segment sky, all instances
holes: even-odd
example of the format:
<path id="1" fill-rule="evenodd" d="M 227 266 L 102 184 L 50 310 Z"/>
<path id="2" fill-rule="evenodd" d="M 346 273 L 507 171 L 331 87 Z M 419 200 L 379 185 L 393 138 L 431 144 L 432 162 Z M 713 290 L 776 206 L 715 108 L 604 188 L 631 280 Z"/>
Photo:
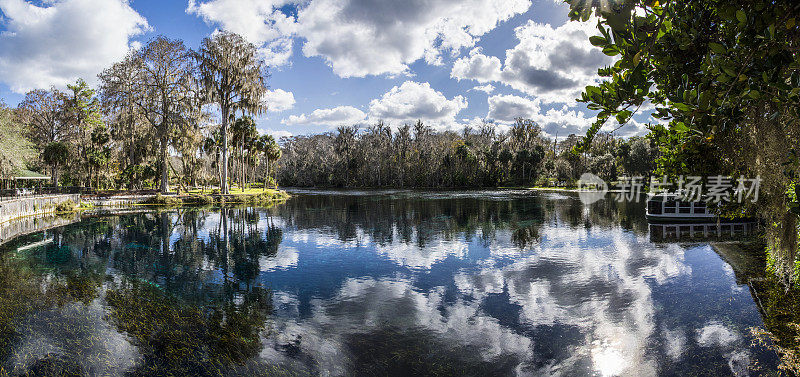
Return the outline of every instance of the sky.
<path id="1" fill-rule="evenodd" d="M 158 35 L 183 40 L 187 47 L 197 49 L 202 39 L 221 29 L 236 32 L 258 47 L 259 54 L 269 67 L 267 113 L 256 120 L 260 131 L 279 137 L 327 132 L 343 125 L 369 125 L 381 120 L 394 127 L 420 119 L 438 130 L 480 126 L 484 120 L 506 128 L 517 116 L 535 120 L 550 138 L 584 133 L 596 115 L 576 100 L 585 86 L 598 83 L 597 68 L 613 64 L 613 60 L 588 43 L 588 37 L 596 33 L 596 22 L 569 22 L 567 5 L 557 0 L 195 0 L 0 0 L 0 99 L 11 107 L 21 102 L 28 90 L 53 87 L 61 88 L 81 77 L 96 86 L 97 74 Z M 619 137 L 646 134 L 645 123 L 656 121 L 641 109 L 632 122 L 614 132 Z M 617 125 L 609 123 L 603 130 L 617 130 Z"/>

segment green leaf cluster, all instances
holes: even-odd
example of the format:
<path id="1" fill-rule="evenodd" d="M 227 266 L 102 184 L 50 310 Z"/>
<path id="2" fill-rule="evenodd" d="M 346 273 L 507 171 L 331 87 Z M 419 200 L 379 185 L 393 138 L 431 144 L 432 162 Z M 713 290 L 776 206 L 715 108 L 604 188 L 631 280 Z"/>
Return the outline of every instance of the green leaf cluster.
<path id="1" fill-rule="evenodd" d="M 599 69 L 598 74 L 606 79 L 598 85 L 586 87 L 579 100 L 598 113 L 597 120 L 573 151 L 580 152 L 586 149 L 602 126 L 612 118 L 623 125 L 637 109 L 646 104 L 654 105 L 653 117 L 662 120 L 657 124 L 649 125 L 651 138 L 660 148 L 659 174 L 677 175 L 684 174 L 707 176 L 719 174 L 763 178 L 759 205 L 745 204 L 731 210 L 741 214 L 757 214 L 773 225 L 776 242 L 770 250 L 797 250 L 798 229 L 791 225 L 798 219 L 796 214 L 786 217 L 797 206 L 797 196 L 792 194 L 800 176 L 800 164 L 797 147 L 800 143 L 800 20 L 800 2 L 788 0 L 701 0 L 679 1 L 635 0 L 612 1 L 568 0 L 572 20 L 596 20 L 598 33 L 588 41 L 616 59 L 613 65 Z M 780 258 L 784 266 L 778 270 L 794 271 L 795 253 L 791 252 Z"/>
<path id="2" fill-rule="evenodd" d="M 589 42 L 617 60 L 612 66 L 599 69 L 598 74 L 606 79 L 599 85 L 586 87 L 579 100 L 586 103 L 589 109 L 598 111 L 597 119 L 576 149 L 582 151 L 607 121 L 613 119 L 624 125 L 639 107 L 646 103 L 655 105 L 654 117 L 664 120 L 669 131 L 679 135 L 684 142 L 695 144 L 723 142 L 721 135 L 736 134 L 748 120 L 748 109 L 759 107 L 778 109 L 767 114 L 775 119 L 788 114 L 791 125 L 796 127 L 800 89 L 797 16 L 799 4 L 793 1 L 669 1 L 663 2 L 647 0 L 612 2 L 569 0 L 571 19 L 587 21 L 593 14 L 597 20 L 598 35 L 592 36 Z"/>

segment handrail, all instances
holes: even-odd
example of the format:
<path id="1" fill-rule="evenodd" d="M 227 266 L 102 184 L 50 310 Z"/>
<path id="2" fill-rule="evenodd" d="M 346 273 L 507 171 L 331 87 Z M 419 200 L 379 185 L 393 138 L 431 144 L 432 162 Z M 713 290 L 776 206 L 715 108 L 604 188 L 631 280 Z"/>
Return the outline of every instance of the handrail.
<path id="1" fill-rule="evenodd" d="M 78 194 L 84 197 L 97 198 L 105 198 L 123 195 L 154 195 L 158 193 L 159 189 L 123 190 L 96 190 L 92 188 L 84 187 L 64 186 L 58 187 L 48 187 L 26 188 L 8 189 L 0 190 L 0 202 L 22 198 L 47 196 L 51 195 L 72 194 Z"/>
<path id="2" fill-rule="evenodd" d="M 36 197 L 64 194 L 85 194 L 95 191 L 91 189 L 82 187 L 38 187 L 36 188 L 26 188 L 8 189 L 0 190 L 0 201 L 8 201 L 21 198 Z"/>

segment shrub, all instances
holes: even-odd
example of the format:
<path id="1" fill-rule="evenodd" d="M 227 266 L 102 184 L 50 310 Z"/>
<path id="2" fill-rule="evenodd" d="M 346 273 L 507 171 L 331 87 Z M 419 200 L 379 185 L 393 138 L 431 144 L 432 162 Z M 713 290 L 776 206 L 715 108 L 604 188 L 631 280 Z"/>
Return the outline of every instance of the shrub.
<path id="1" fill-rule="evenodd" d="M 58 213 L 74 212 L 78 205 L 71 200 L 69 199 L 59 204 L 55 207 L 55 211 Z"/>
<path id="2" fill-rule="evenodd" d="M 191 194 L 182 197 L 181 199 L 184 204 L 199 205 L 208 205 L 213 204 L 214 200 L 211 196 L 199 194 Z"/>
<path id="3" fill-rule="evenodd" d="M 268 192 L 246 196 L 245 201 L 249 203 L 260 204 L 271 204 L 275 202 L 280 201 L 286 200 L 289 196 L 286 192 L 282 191 L 266 191 Z"/>
<path id="4" fill-rule="evenodd" d="M 172 196 L 165 196 L 160 194 L 160 193 L 146 201 L 146 204 L 165 206 L 178 206 L 183 204 L 183 201 L 179 198 Z"/>

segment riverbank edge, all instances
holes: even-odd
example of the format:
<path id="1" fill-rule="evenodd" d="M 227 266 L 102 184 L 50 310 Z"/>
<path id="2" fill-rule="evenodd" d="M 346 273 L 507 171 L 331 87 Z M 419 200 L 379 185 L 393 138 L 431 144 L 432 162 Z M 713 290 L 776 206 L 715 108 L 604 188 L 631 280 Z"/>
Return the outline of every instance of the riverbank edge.
<path id="1" fill-rule="evenodd" d="M 101 196 L 81 197 L 82 204 L 88 204 L 90 208 L 105 208 L 142 206 L 161 207 L 192 207 L 208 205 L 247 204 L 256 206 L 278 204 L 288 199 L 292 196 L 285 191 L 276 189 L 257 193 L 243 194 L 204 194 L 194 193 L 174 195 L 175 194 L 135 195 Z"/>
<path id="2" fill-rule="evenodd" d="M 81 198 L 78 203 L 72 203 L 71 208 L 61 208 L 61 205 L 48 207 L 46 211 L 37 212 L 11 218 L 0 223 L 0 230 L 30 219 L 41 219 L 74 215 L 80 216 L 86 213 L 90 215 L 101 213 L 105 215 L 115 213 L 120 210 L 139 208 L 143 210 L 152 209 L 160 209 L 193 208 L 205 206 L 247 205 L 256 206 L 270 206 L 282 203 L 292 196 L 283 190 L 270 190 L 261 193 L 253 194 L 230 194 L 226 195 L 214 194 L 207 195 L 199 194 L 165 195 L 125 195 L 106 197 L 91 197 Z M 16 234 L 12 237 L 0 239 L 0 245 L 4 244 L 19 237 L 45 230 L 39 228 Z"/>
<path id="3" fill-rule="evenodd" d="M 316 186 L 302 187 L 304 186 L 289 186 L 284 189 L 288 191 L 317 190 L 343 191 L 356 190 L 365 190 L 382 191 L 397 190 L 420 191 L 450 192 L 495 190 L 500 191 L 520 191 L 543 192 L 578 193 L 586 193 L 603 192 L 600 190 L 581 189 L 576 187 L 547 187 L 543 186 L 525 187 L 510 186 L 488 187 L 471 187 L 461 188 L 457 187 L 447 188 L 423 187 L 338 187 Z M 609 189 L 604 192 L 613 193 L 623 193 L 628 191 L 617 189 Z M 643 188 L 642 193 L 647 193 Z"/>
<path id="4" fill-rule="evenodd" d="M 27 197 L 14 199 L 0 203 L 0 206 L 16 205 L 18 207 L 30 207 L 28 208 L 19 208 L 15 209 L 12 207 L 11 212 L 17 212 L 12 215 L 0 216 L 0 226 L 22 219 L 29 217 L 38 217 L 57 214 L 63 211 L 64 206 L 71 207 L 76 203 L 74 202 L 80 200 L 78 195 L 72 194 L 65 194 L 63 195 L 50 195 L 38 197 Z"/>

